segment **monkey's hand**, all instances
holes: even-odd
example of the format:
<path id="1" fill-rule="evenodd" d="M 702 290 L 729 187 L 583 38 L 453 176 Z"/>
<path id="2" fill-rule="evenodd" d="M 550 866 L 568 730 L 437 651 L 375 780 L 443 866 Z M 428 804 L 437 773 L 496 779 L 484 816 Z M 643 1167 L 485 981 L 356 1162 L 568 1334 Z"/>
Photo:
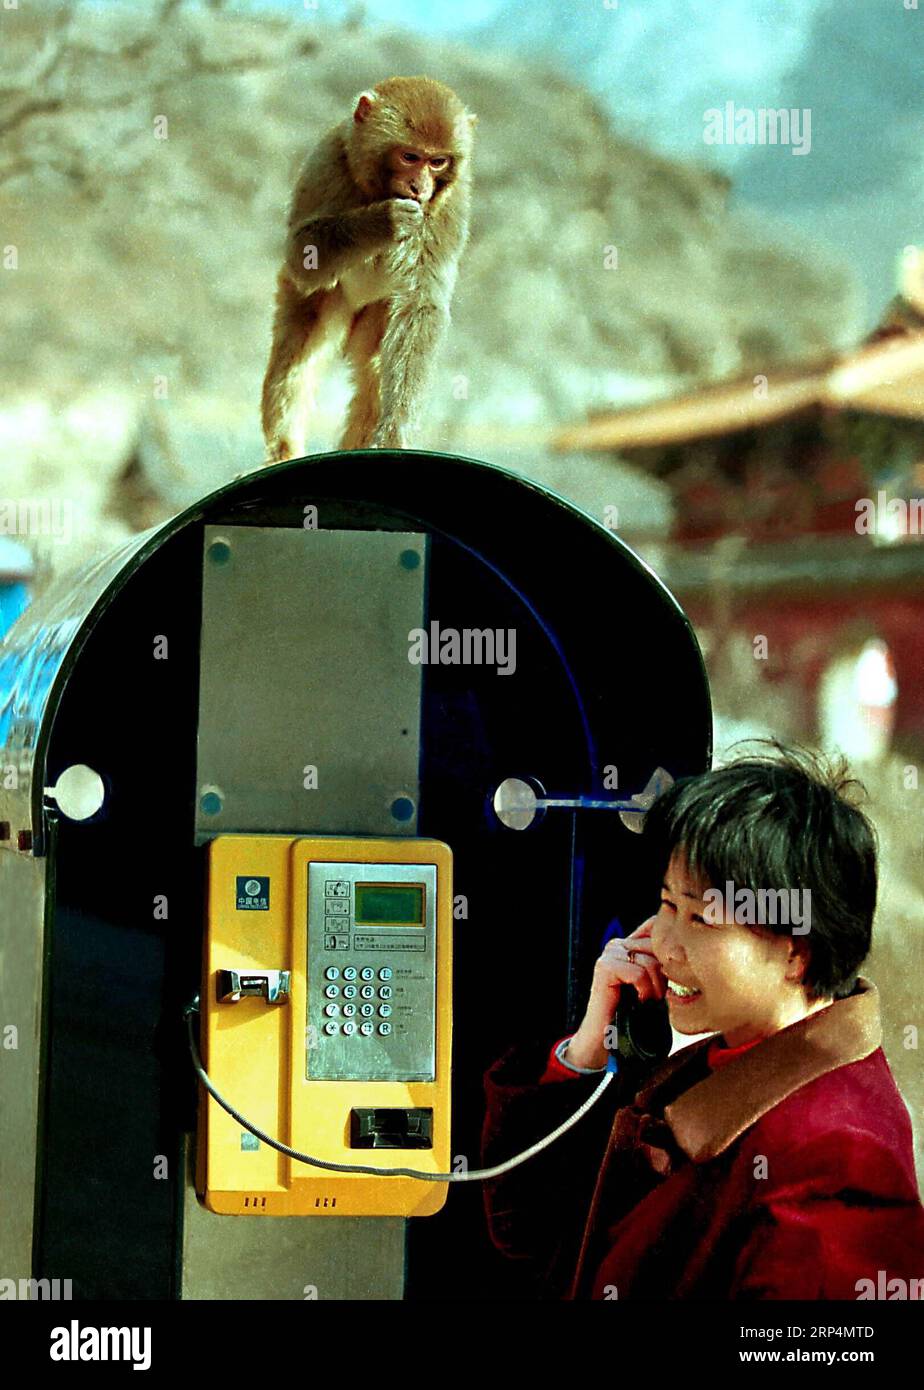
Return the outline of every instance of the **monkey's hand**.
<path id="1" fill-rule="evenodd" d="M 400 197 L 387 200 L 387 205 L 390 210 L 391 227 L 393 236 L 398 239 L 405 239 L 419 234 L 422 229 L 424 216 L 423 209 L 420 203 L 414 199 Z"/>
<path id="2" fill-rule="evenodd" d="M 423 209 L 416 200 L 407 198 L 393 198 L 372 204 L 362 211 L 369 239 L 381 249 L 392 247 L 410 248 L 418 243 L 423 229 Z"/>

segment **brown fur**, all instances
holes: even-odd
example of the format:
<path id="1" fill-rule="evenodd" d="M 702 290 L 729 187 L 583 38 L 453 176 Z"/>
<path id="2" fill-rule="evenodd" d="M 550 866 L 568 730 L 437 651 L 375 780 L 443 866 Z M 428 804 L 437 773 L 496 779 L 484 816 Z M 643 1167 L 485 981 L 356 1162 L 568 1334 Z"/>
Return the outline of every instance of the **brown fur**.
<path id="1" fill-rule="evenodd" d="M 389 79 L 357 97 L 352 115 L 326 135 L 305 162 L 295 188 L 289 216 L 285 260 L 278 277 L 272 348 L 262 392 L 262 416 L 269 463 L 302 455 L 315 378 L 327 355 L 342 349 L 355 370 L 356 391 L 341 443 L 341 448 L 403 447 L 408 426 L 419 408 L 437 348 L 447 325 L 459 261 L 468 237 L 473 117 L 449 88 L 426 77 Z M 419 166 L 406 163 L 406 152 L 420 156 Z"/>

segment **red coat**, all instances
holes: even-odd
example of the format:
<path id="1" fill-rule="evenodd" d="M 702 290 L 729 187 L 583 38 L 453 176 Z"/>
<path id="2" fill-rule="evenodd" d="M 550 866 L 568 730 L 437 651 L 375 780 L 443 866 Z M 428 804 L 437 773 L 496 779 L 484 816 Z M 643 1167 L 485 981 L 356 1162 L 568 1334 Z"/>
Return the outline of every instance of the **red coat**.
<path id="1" fill-rule="evenodd" d="M 878 991 L 862 978 L 853 994 L 763 1040 L 711 1071 L 707 1063 L 708 1038 L 675 1052 L 614 1117 L 609 1090 L 580 1122 L 546 1151 L 483 1187 L 491 1239 L 505 1255 L 529 1262 L 539 1297 L 686 1299 L 845 1299 L 924 1296 L 924 1212 L 917 1192 L 910 1118 L 882 1051 Z M 517 1044 L 486 1072 L 482 1163 L 500 1163 L 552 1130 L 592 1093 L 601 1077 L 577 1075 L 567 1082 L 545 1079 L 549 1041 Z"/>

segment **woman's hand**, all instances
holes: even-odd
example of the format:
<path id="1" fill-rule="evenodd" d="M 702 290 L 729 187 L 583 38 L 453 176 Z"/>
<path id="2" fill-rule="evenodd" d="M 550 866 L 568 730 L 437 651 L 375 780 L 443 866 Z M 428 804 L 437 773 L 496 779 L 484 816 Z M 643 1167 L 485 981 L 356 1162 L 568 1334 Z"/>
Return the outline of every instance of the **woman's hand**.
<path id="1" fill-rule="evenodd" d="M 567 1059 L 578 1067 L 603 1067 L 607 1060 L 606 1035 L 615 1015 L 624 985 L 634 988 L 640 1001 L 663 998 L 666 992 L 665 977 L 651 948 L 650 937 L 654 919 L 653 915 L 628 937 L 609 941 L 595 964 L 591 991 L 583 1020 L 567 1047 Z"/>

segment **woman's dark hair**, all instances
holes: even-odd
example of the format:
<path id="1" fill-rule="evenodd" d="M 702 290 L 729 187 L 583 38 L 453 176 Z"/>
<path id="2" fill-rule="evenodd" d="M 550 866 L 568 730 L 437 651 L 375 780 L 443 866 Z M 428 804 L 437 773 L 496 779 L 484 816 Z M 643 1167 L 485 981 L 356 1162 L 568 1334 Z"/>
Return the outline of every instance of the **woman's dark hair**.
<path id="1" fill-rule="evenodd" d="M 810 929 L 804 940 L 810 952 L 803 982 L 813 998 L 842 998 L 854 989 L 859 968 L 869 951 L 877 893 L 877 843 L 875 829 L 865 813 L 844 796 L 848 789 L 866 789 L 851 775 L 843 754 L 831 759 L 802 747 L 787 747 L 776 739 L 748 740 L 769 745 L 774 752 L 743 757 L 710 772 L 679 780 L 657 799 L 645 816 L 644 837 L 652 841 L 665 866 L 676 848 L 682 851 L 693 876 L 724 893 L 726 882 L 751 890 L 810 889 Z M 788 934 L 788 921 L 767 921 L 766 927 L 777 934 Z"/>

